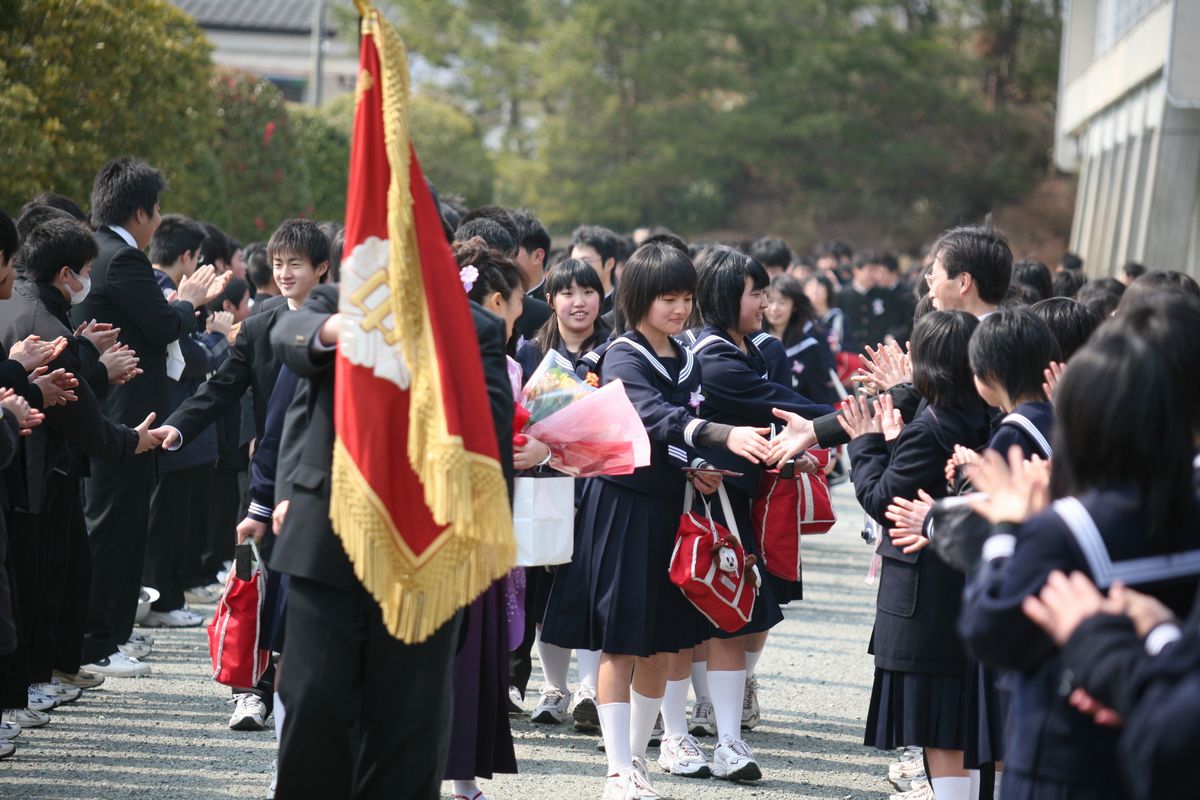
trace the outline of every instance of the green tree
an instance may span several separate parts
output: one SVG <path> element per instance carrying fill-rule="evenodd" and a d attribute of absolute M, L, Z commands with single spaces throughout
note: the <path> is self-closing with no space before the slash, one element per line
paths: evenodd
<path fill-rule="evenodd" d="M 295 141 L 297 159 L 305 165 L 312 202 L 308 215 L 317 220 L 344 220 L 350 147 L 349 129 L 338 124 L 329 113 L 306 106 L 292 104 L 288 109 Z"/>
<path fill-rule="evenodd" d="M 27 0 L 13 5 L 0 31 L 0 151 L 4 155 L 5 175 L 0 187 L 0 206 L 14 213 L 32 194 L 46 190 L 60 191 L 86 206 L 95 172 L 107 159 L 127 153 L 142 157 L 165 172 L 172 186 L 163 205 L 178 209 L 214 208 L 223 192 L 209 143 L 214 106 L 208 86 L 210 46 L 191 18 L 161 0 Z"/>

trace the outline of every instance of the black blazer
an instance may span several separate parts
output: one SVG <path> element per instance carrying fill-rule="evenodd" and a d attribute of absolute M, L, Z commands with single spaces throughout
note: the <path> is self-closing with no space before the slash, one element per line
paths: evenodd
<path fill-rule="evenodd" d="M 157 414 L 159 424 L 164 419 L 167 402 L 166 348 L 169 344 L 194 330 L 196 326 L 195 309 L 190 303 L 179 301 L 168 303 L 159 287 L 149 260 L 141 250 L 130 246 L 116 233 L 105 226 L 94 234 L 100 252 L 92 262 L 90 293 L 85 300 L 73 308 L 71 318 L 74 326 L 95 319 L 121 328 L 120 340 L 136 352 L 142 374 L 122 386 L 112 386 L 104 403 L 110 420 L 132 427 L 138 425 L 152 411 Z"/>
<path fill-rule="evenodd" d="M 527 293 L 523 300 L 523 312 L 514 325 L 514 337 L 522 337 L 527 340 L 533 339 L 543 325 L 552 315 L 551 309 L 544 298 L 544 293 L 537 297 L 532 293 Z"/>
<path fill-rule="evenodd" d="M 883 561 L 879 582 L 876 617 L 870 650 L 878 668 L 929 674 L 964 675 L 967 666 L 964 649 L 953 631 L 962 600 L 964 577 L 927 549 L 906 555 L 885 535 L 877 550 Z M 871 517 L 887 528 L 885 510 L 895 497 L 914 499 L 922 488 L 937 499 L 948 495 L 943 469 L 956 443 L 977 450 L 988 438 L 988 418 L 985 410 L 925 406 L 890 445 L 881 434 L 870 434 L 853 439 L 848 446 L 852 467 L 851 477 L 858 501 Z"/>
<path fill-rule="evenodd" d="M 288 314 L 286 300 L 281 297 L 268 300 L 260 313 L 244 320 L 226 361 L 200 388 L 198 392 L 179 406 L 164 423 L 181 431 L 184 447 L 229 409 L 237 406 L 246 389 L 252 390 L 256 436 L 261 436 L 264 429 L 267 405 L 279 371 L 279 357 L 272 345 L 271 332 L 279 320 Z"/>

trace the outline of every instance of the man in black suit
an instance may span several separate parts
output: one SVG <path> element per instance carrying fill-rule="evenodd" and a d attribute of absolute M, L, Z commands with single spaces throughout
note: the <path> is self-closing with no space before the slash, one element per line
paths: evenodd
<path fill-rule="evenodd" d="M 127 157 L 107 162 L 94 179 L 91 202 L 98 254 L 92 263 L 90 280 L 73 289 L 73 321 L 76 325 L 95 320 L 120 328 L 123 342 L 138 354 L 142 374 L 122 385 L 112 387 L 105 402 L 107 416 L 112 422 L 134 428 L 150 414 L 161 414 L 166 406 L 168 349 L 177 339 L 190 333 L 196 325 L 195 311 L 204 304 L 215 282 L 215 272 L 206 266 L 180 284 L 175 301 L 166 301 L 144 251 L 160 221 L 159 195 L 166 187 L 161 173 L 146 164 Z M 133 459 L 121 462 L 94 461 L 85 488 L 85 512 L 94 566 L 88 625 L 84 643 L 84 659 L 89 670 L 110 674 L 146 674 L 148 667 L 131 663 L 117 648 L 130 640 L 141 583 L 151 494 L 155 480 L 154 459 Z"/>
<path fill-rule="evenodd" d="M 552 313 L 547 301 L 545 291 L 545 261 L 551 246 L 550 236 L 539 220 L 529 210 L 519 209 L 511 213 L 518 229 L 519 239 L 515 261 L 521 273 L 523 288 L 525 293 L 523 311 L 514 324 L 514 335 L 532 340 Z"/>
<path fill-rule="evenodd" d="M 280 748 L 277 797 L 282 799 L 313 796 L 371 798 L 437 798 L 447 758 L 452 701 L 451 666 L 457 639 L 458 617 L 421 644 L 411 646 L 391 637 L 384 626 L 378 606 L 359 581 L 329 521 L 333 437 L 334 351 L 340 325 L 335 287 L 316 287 L 304 308 L 282 319 L 271 336 L 283 362 L 306 382 L 306 408 L 302 420 L 290 414 L 283 447 L 303 436 L 300 453 L 286 469 L 289 493 L 287 510 L 273 556 L 272 567 L 291 576 L 281 693 L 287 711 Z M 511 393 L 505 388 L 504 322 L 472 304 L 493 413 L 512 415 Z M 398 678 L 420 691 L 379 693 L 376 688 Z M 511 465 L 511 444 L 505 449 Z"/>

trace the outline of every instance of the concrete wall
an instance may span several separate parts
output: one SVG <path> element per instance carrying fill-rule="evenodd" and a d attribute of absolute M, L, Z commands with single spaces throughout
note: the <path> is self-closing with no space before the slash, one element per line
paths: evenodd
<path fill-rule="evenodd" d="M 206 34 L 214 46 L 213 61 L 218 64 L 243 68 L 269 78 L 279 78 L 302 81 L 307 85 L 311 81 L 312 69 L 311 38 L 306 35 L 215 30 L 205 30 Z M 357 43 L 335 39 L 326 41 L 324 65 L 323 99 L 327 101 L 340 94 L 353 91 L 358 68 Z"/>

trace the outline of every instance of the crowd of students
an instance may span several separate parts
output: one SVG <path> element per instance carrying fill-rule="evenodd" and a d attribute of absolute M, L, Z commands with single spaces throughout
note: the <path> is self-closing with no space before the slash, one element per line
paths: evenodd
<path fill-rule="evenodd" d="M 904 799 L 1167 797 L 1186 780 L 1197 718 L 1195 598 L 1200 552 L 1194 463 L 1200 408 L 1185 386 L 1200 356 L 1200 290 L 1188 276 L 1129 265 L 1120 279 L 1087 279 L 1070 253 L 1054 272 L 1036 261 L 1015 262 L 1004 236 L 985 226 L 949 229 L 912 266 L 835 241 L 800 259 L 779 239 L 688 244 L 667 229 L 638 229 L 631 238 L 587 224 L 559 251 L 534 213 L 489 206 L 468 210 L 438 200 L 443 227 L 470 302 L 506 476 L 553 474 L 558 453 L 533 437 L 513 437 L 513 404 L 525 379 L 552 350 L 596 385 L 620 379 L 651 440 L 651 462 L 630 474 L 577 479 L 574 557 L 561 567 L 515 569 L 425 642 L 410 646 L 389 636 L 328 522 L 340 226 L 287 219 L 265 243 L 241 247 L 213 226 L 159 211 L 166 180 L 151 166 L 125 157 L 97 174 L 87 216 L 72 199 L 43 193 L 12 217 L 0 214 L 0 384 L 4 570 L 0 575 L 0 756 L 11 755 L 22 729 L 46 725 L 49 712 L 109 678 L 147 675 L 154 643 L 146 628 L 202 625 L 194 606 L 214 602 L 235 543 L 255 540 L 271 574 L 262 639 L 277 656 L 258 686 L 234 689 L 231 729 L 262 730 L 273 715 L 280 742 L 276 797 L 436 795 L 446 779 L 456 800 L 484 800 L 478 780 L 518 769 L 508 715 L 528 711 L 533 722 L 600 733 L 605 800 L 656 799 L 650 749 L 663 773 L 748 783 L 770 773 L 751 748 L 762 713 L 755 670 L 786 604 L 803 598 L 803 585 L 762 571 L 748 623 L 734 632 L 717 629 L 668 578 L 679 517 L 692 493 L 722 496 L 711 512 L 717 521 L 748 534 L 763 469 L 817 470 L 808 449 L 846 447 L 854 493 L 866 513 L 879 589 L 869 649 L 875 666 L 864 744 L 899 754 L 888 775 Z M 400 674 L 417 690 L 380 694 L 374 687 Z M 529 685 L 535 649 L 545 679 L 533 700 Z M 579 685 L 568 685 L 573 650 Z"/>

